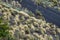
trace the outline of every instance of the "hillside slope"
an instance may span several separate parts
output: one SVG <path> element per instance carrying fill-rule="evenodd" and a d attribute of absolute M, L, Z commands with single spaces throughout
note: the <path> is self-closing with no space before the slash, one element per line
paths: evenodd
<path fill-rule="evenodd" d="M 58 26 L 60 26 L 60 21 L 59 23 L 60 19 L 60 11 L 57 10 L 52 7 L 48 7 L 48 4 L 47 6 L 48 2 L 46 5 L 47 5 L 45 8 L 44 5 L 40 4 L 42 5 L 38 5 L 34 4 L 35 3 L 30 0 L 22 0 L 22 3 L 21 1 L 22 8 L 26 8 L 31 11 L 36 15 L 37 15 L 36 13 L 36 9 L 40 11 L 46 20 L 47 21 L 54 24 Z M 20 0 L 16 0 L 18 1 Z M 43 0 L 43 2 L 44 2 L 44 1 Z M 37 17 L 38 16 L 36 16 L 36 17 Z"/>
<path fill-rule="evenodd" d="M 0 3 L 0 16 L 4 15 L 3 16 L 3 19 L 6 20 L 10 21 L 9 22 L 9 24 L 12 29 L 13 30 L 8 31 L 11 32 L 13 37 L 14 37 L 15 40 L 59 40 L 60 38 L 59 39 L 60 35 L 60 28 L 59 28 L 55 25 L 51 23 L 49 23 L 42 19 L 38 19 L 29 15 L 29 14 L 23 11 L 20 11 L 11 7 L 7 7 L 6 5 L 8 5 L 4 3 Z"/>

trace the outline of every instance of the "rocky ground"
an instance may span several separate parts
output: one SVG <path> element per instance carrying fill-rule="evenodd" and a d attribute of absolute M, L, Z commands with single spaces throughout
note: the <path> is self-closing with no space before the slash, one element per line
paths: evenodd
<path fill-rule="evenodd" d="M 23 11 L 18 11 L 18 10 L 11 7 L 7 7 L 6 4 L 2 3 L 0 3 L 0 16 L 4 15 L 3 16 L 4 21 L 7 20 L 8 20 L 9 24 L 12 29 L 13 30 L 8 31 L 11 32 L 13 37 L 14 37 L 15 40 L 60 40 L 60 28 L 59 28 L 55 25 L 51 23 L 49 23 L 42 19 L 38 19 L 29 15 L 29 14 Z"/>

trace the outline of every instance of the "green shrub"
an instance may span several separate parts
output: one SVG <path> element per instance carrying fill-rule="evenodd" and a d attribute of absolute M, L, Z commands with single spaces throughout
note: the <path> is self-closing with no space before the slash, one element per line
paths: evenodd
<path fill-rule="evenodd" d="M 9 31 L 10 29 L 8 25 L 8 22 L 4 21 L 2 17 L 0 17 L 0 39 L 3 40 L 7 40 L 11 37 L 9 37 L 10 35 Z"/>

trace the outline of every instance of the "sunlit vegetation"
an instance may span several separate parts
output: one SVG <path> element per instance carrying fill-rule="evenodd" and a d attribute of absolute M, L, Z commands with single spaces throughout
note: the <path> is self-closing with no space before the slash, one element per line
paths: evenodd
<path fill-rule="evenodd" d="M 44 20 L 44 18 L 40 11 L 38 9 L 34 12 L 36 12 L 36 15 L 30 11 L 28 11 L 25 7 L 23 10 L 23 7 L 20 11 L 19 8 L 21 7 L 17 7 L 15 4 L 14 7 L 9 6 L 8 8 L 8 5 L 5 3 L 1 3 L 0 6 L 0 10 L 1 8 L 0 12 L 2 13 L 3 17 L 4 18 L 0 18 L 0 39 L 3 40 L 54 40 L 55 37 L 57 39 L 55 40 L 59 40 L 59 35 L 60 37 L 59 33 L 60 35 L 60 30 L 59 32 L 60 28 L 57 28 L 59 27 L 51 23 L 46 22 L 46 20 Z M 38 2 L 38 0 L 37 0 L 37 4 Z M 8 2 L 8 4 L 9 4 L 9 3 Z M 40 3 L 39 2 L 39 4 L 40 4 Z M 3 4 L 4 4 L 4 5 L 3 6 Z M 11 3 L 11 5 L 12 5 L 12 4 Z M 7 6 L 6 7 L 6 5 L 7 5 Z M 4 19 L 4 20 L 3 21 L 3 19 Z M 8 21 L 7 22 L 7 20 L 8 20 Z M 53 36 L 54 36 L 54 37 L 53 38 Z"/>
<path fill-rule="evenodd" d="M 51 7 L 60 5 L 58 4 L 59 0 L 31 0 L 34 1 L 35 4 L 40 5 L 42 4 L 46 6 L 51 6 Z"/>
<path fill-rule="evenodd" d="M 31 0 L 34 1 L 35 4 L 39 5 L 42 1 L 43 0 Z"/>

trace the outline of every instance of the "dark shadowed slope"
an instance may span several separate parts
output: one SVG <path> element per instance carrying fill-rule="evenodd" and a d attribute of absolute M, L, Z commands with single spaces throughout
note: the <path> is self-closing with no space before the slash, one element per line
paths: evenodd
<path fill-rule="evenodd" d="M 50 22 L 59 26 L 60 26 L 60 12 L 52 8 L 47 7 L 47 8 L 42 7 L 44 6 L 37 6 L 30 0 L 24 0 L 21 2 L 22 6 L 23 7 L 24 7 L 33 12 L 34 14 L 36 9 L 40 10 L 43 15 L 48 23 L 49 22 Z"/>

